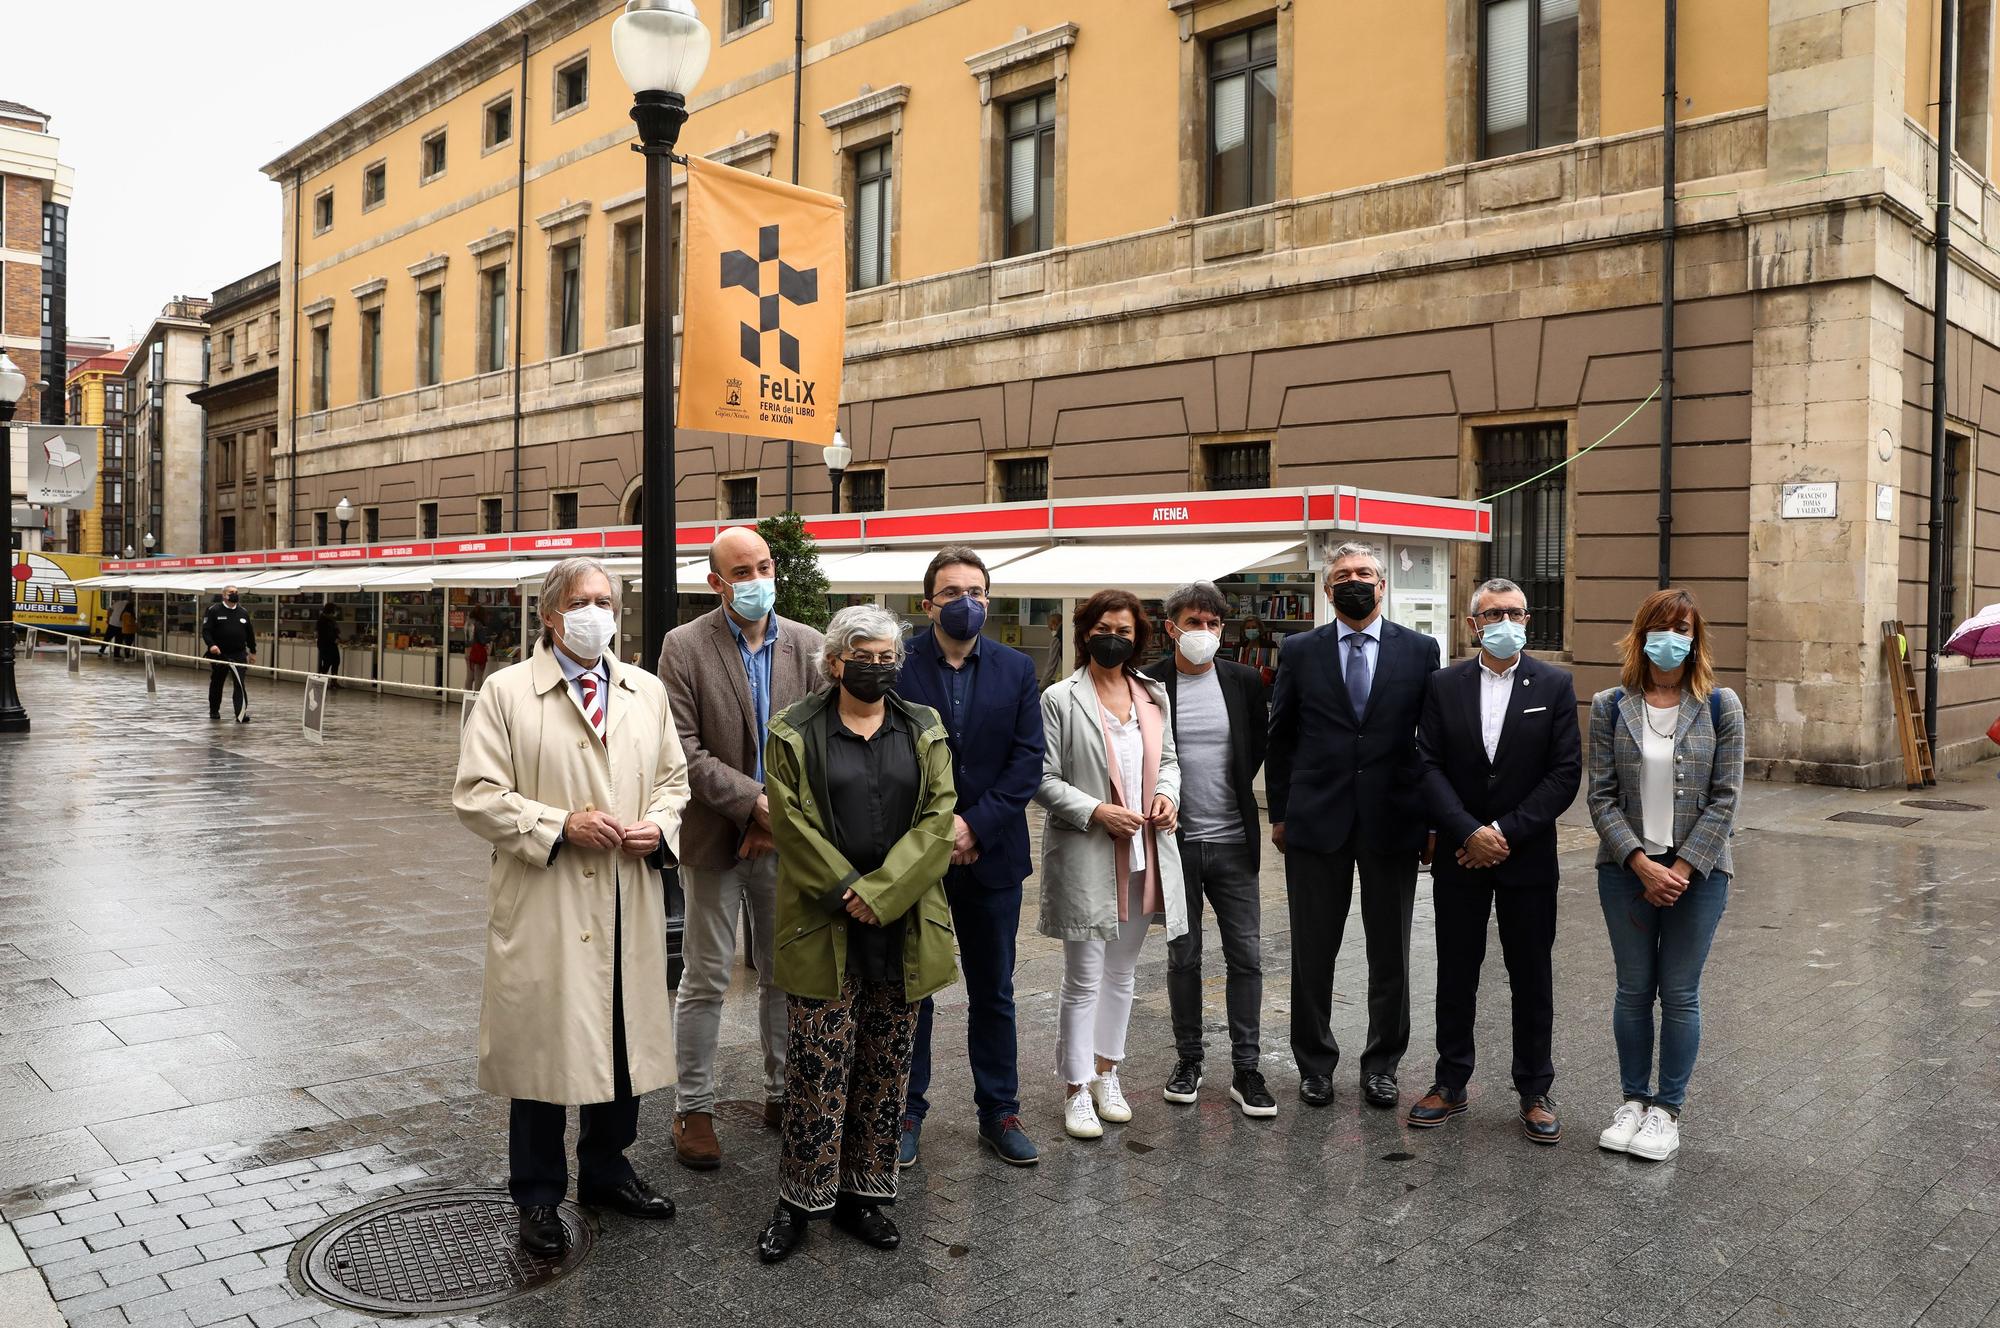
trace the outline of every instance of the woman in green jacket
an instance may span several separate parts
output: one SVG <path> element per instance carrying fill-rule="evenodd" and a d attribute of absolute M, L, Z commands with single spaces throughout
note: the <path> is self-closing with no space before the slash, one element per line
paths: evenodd
<path fill-rule="evenodd" d="M 892 1251 L 901 1241 L 896 1227 L 881 1210 L 895 1200 L 900 1119 L 920 1001 L 954 980 L 953 937 L 942 882 L 951 857 L 956 799 L 946 730 L 935 711 L 902 700 L 892 692 L 902 660 L 902 625 L 894 615 L 876 606 L 852 606 L 835 615 L 825 634 L 819 670 L 831 685 L 771 718 L 765 756 L 765 782 L 777 855 L 775 981 L 788 995 L 787 1061 L 778 1206 L 758 1241 L 759 1258 L 770 1264 L 786 1258 L 805 1240 L 808 1218 L 831 1215 L 835 1225 L 876 1248 Z"/>

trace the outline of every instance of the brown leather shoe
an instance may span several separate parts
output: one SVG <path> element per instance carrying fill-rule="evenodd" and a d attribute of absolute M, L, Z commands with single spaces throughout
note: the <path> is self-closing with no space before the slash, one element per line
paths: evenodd
<path fill-rule="evenodd" d="M 784 1110 L 784 1102 L 780 1100 L 767 1100 L 763 1113 L 763 1120 L 766 1127 L 775 1130 L 781 1129 L 783 1124 Z"/>
<path fill-rule="evenodd" d="M 718 1169 L 721 1163 L 721 1149 L 714 1127 L 712 1114 L 707 1112 L 689 1112 L 677 1114 L 673 1128 L 676 1157 L 681 1164 L 691 1169 L 704 1171 Z"/>
<path fill-rule="evenodd" d="M 1405 1122 L 1411 1128 L 1425 1129 L 1436 1128 L 1444 1124 L 1453 1116 L 1465 1112 L 1469 1106 L 1469 1099 L 1465 1090 L 1447 1090 L 1434 1083 L 1428 1092 L 1407 1110 Z"/>
<path fill-rule="evenodd" d="M 1550 1098 L 1545 1095 L 1522 1097 L 1520 1116 L 1524 1131 L 1531 1140 L 1541 1145 L 1553 1145 L 1559 1142 L 1561 1137 L 1561 1126 L 1560 1119 Z"/>

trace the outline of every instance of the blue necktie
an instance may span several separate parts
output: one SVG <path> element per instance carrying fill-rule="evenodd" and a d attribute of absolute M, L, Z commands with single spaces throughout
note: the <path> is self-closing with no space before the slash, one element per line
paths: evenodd
<path fill-rule="evenodd" d="M 1369 672 L 1365 655 L 1364 644 L 1368 638 L 1363 633 L 1354 633 L 1347 638 L 1351 652 L 1346 671 L 1346 684 L 1355 715 L 1359 718 L 1365 713 L 1370 687 Z"/>

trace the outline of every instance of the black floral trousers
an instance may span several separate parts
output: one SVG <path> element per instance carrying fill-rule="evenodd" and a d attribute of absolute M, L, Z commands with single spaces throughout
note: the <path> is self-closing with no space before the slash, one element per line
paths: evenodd
<path fill-rule="evenodd" d="M 919 1005 L 905 1001 L 901 986 L 860 982 L 848 977 L 837 1000 L 788 997 L 788 1038 L 779 1199 L 808 1216 L 829 1214 L 839 1199 L 877 1205 L 892 1203 L 896 1193 L 900 1119 L 909 1072 Z"/>

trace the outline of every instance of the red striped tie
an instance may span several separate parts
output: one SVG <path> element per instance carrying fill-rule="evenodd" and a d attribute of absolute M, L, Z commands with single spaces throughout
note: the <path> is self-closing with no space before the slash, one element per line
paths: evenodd
<path fill-rule="evenodd" d="M 595 672 L 579 675 L 578 681 L 582 689 L 585 714 L 601 742 L 606 739 L 604 699 L 600 693 L 600 678 Z"/>

